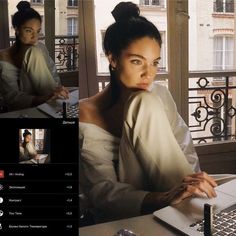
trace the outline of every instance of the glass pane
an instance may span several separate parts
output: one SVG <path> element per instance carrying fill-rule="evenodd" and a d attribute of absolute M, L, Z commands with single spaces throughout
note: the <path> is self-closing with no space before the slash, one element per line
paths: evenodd
<path fill-rule="evenodd" d="M 38 139 L 44 139 L 44 129 L 35 129 L 35 138 Z"/>
<path fill-rule="evenodd" d="M 229 13 L 233 13 L 234 11 L 234 0 L 226 0 L 225 5 L 225 12 Z"/>
<path fill-rule="evenodd" d="M 111 12 L 118 3 L 122 1 L 118 0 L 94 0 L 95 8 L 94 6 L 95 12 L 95 16 L 96 38 L 97 62 L 97 73 L 100 75 L 108 75 L 109 71 L 108 66 L 108 62 L 103 50 L 103 40 L 105 31 L 110 24 L 114 23 L 114 19 L 111 14 Z M 160 67 L 159 70 L 163 72 L 167 72 L 167 16 L 166 5 L 163 3 L 166 1 L 138 0 L 133 0 L 131 1 L 140 6 L 140 14 L 142 15 L 155 24 L 161 33 L 163 42 L 161 54 L 162 59 L 160 63 Z M 152 9 L 151 7 L 145 5 L 152 5 Z"/>
<path fill-rule="evenodd" d="M 195 143 L 229 140 L 236 140 L 236 134 L 236 72 L 232 74 L 226 70 L 236 70 L 235 45 L 236 41 L 234 23 L 236 22 L 235 17 L 231 8 L 233 4 L 232 1 L 224 0 L 218 0 L 208 1 L 207 5 L 205 1 L 193 1 L 189 1 L 189 13 L 190 17 L 189 24 L 189 68 L 192 72 L 189 81 L 189 126 Z"/>
<path fill-rule="evenodd" d="M 72 0 L 68 1 L 62 0 L 56 0 L 55 3 L 55 61 L 58 71 L 61 72 L 71 71 L 78 70 L 78 12 L 78 1 Z"/>

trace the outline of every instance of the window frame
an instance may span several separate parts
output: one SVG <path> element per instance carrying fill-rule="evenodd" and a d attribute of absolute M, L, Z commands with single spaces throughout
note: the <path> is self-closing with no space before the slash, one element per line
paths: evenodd
<path fill-rule="evenodd" d="M 44 0 L 30 0 L 31 5 L 43 5 L 44 4 Z"/>
<path fill-rule="evenodd" d="M 214 62 L 216 61 L 215 58 L 215 54 L 216 52 L 220 52 L 222 55 L 222 63 L 221 65 L 217 65 L 215 62 L 213 65 L 213 69 L 218 70 L 229 70 L 234 68 L 226 68 L 230 66 L 231 65 L 226 65 L 226 54 L 228 53 L 232 53 L 232 51 L 226 49 L 226 41 L 227 39 L 231 39 L 232 41 L 234 40 L 233 35 L 215 35 L 213 39 L 214 39 L 214 43 L 217 38 L 222 39 L 221 46 L 223 47 L 221 47 L 222 49 L 221 50 L 219 49 L 216 50 L 214 46 L 213 54 L 214 52 Z M 233 65 L 233 60 L 232 63 Z M 219 68 L 220 67 L 222 68 Z"/>
<path fill-rule="evenodd" d="M 67 35 L 73 36 L 78 34 L 78 22 L 77 24 L 78 20 L 78 17 L 68 17 L 67 20 Z M 71 26 L 71 31 L 72 31 L 70 34 L 69 29 L 69 22 L 71 19 L 71 24 L 70 28 Z"/>
<path fill-rule="evenodd" d="M 78 0 L 68 0 L 67 3 L 67 7 L 70 8 L 78 8 Z M 71 2 L 71 6 L 70 4 Z"/>
<path fill-rule="evenodd" d="M 141 0 L 140 1 L 139 0 L 140 6 L 147 7 L 160 7 L 164 6 L 163 0 Z"/>
<path fill-rule="evenodd" d="M 235 3 L 234 0 L 214 0 L 213 7 L 213 9 L 214 13 L 221 14 L 234 14 L 235 10 L 235 5 L 234 7 Z M 230 8 L 229 6 L 232 4 L 232 5 Z M 231 10 L 226 10 L 229 9 Z"/>

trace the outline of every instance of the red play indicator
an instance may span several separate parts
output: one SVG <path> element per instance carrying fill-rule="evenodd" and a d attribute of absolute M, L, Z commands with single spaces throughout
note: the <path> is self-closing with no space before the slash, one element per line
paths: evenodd
<path fill-rule="evenodd" d="M 0 178 L 4 178 L 4 170 L 0 170 Z"/>

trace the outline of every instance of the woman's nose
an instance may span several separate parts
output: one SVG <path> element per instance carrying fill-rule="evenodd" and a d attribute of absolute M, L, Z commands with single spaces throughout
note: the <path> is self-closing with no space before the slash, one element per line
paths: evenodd
<path fill-rule="evenodd" d="M 37 32 L 33 32 L 32 35 L 32 39 L 38 39 L 38 35 L 39 36 Z"/>
<path fill-rule="evenodd" d="M 147 79 L 152 79 L 155 75 L 156 71 L 153 67 L 152 65 L 148 64 L 147 63 L 144 67 L 143 73 L 143 77 L 145 77 Z"/>

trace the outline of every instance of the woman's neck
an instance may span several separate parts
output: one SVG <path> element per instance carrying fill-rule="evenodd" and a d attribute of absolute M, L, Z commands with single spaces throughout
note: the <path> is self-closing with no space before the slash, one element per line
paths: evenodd
<path fill-rule="evenodd" d="M 112 99 L 112 89 L 110 84 L 101 92 L 102 94 L 103 99 L 102 103 L 107 105 L 104 105 L 108 107 L 113 106 L 124 107 L 124 106 L 130 95 L 132 91 L 132 90 L 127 88 L 122 85 L 121 84 L 119 88 L 120 92 L 119 95 L 114 102 Z"/>
<path fill-rule="evenodd" d="M 9 55 L 12 61 L 12 62 L 16 67 L 21 68 L 23 59 L 26 51 L 27 47 L 21 45 L 17 46 L 15 42 L 9 49 Z"/>

